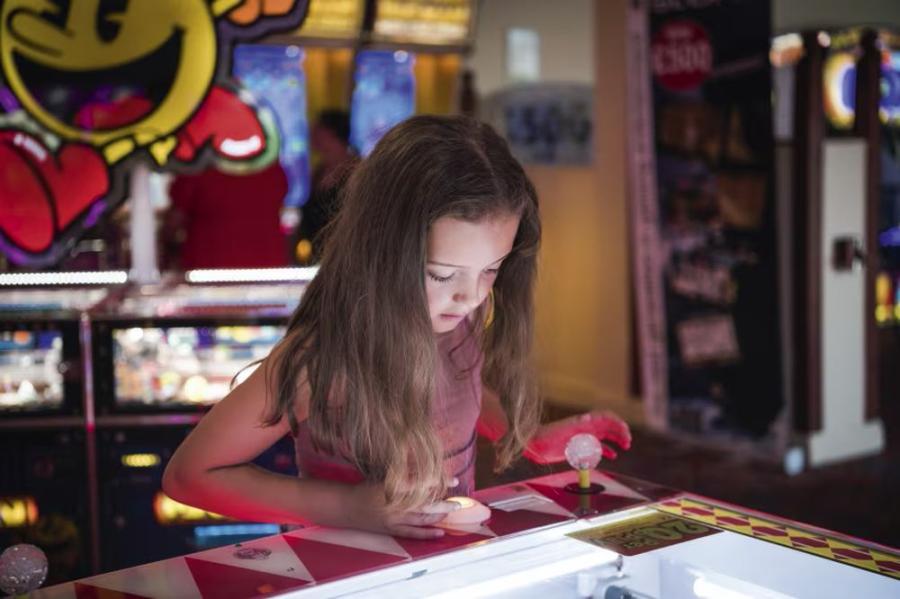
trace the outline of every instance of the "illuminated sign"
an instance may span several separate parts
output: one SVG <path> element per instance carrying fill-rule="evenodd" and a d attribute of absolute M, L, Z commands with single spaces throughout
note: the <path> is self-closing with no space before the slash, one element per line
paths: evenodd
<path fill-rule="evenodd" d="M 155 518 L 158 523 L 162 525 L 178 525 L 227 520 L 225 516 L 210 512 L 175 501 L 160 491 L 155 496 L 153 502 L 153 509 Z"/>
<path fill-rule="evenodd" d="M 233 45 L 279 31 L 297 30 L 306 14 L 309 0 L 164 0 L 124 2 L 21 0 L 0 1 L 0 250 L 14 263 L 40 268 L 57 262 L 75 244 L 80 236 L 125 199 L 130 160 L 146 157 L 165 169 L 191 168 L 214 162 L 219 169 L 240 171 L 263 168 L 276 158 L 279 144 L 276 118 L 229 77 Z"/>
<path fill-rule="evenodd" d="M 135 454 L 128 454 L 120 456 L 122 465 L 131 468 L 148 468 L 158 466 L 161 462 L 160 456 L 156 454 L 146 453 L 139 453 Z"/>
<path fill-rule="evenodd" d="M 33 497 L 2 497 L 0 500 L 0 529 L 5 528 L 17 528 L 33 524 L 37 521 L 39 514 L 37 504 Z"/>
<path fill-rule="evenodd" d="M 848 130 L 853 127 L 855 115 L 857 61 L 859 57 L 859 46 L 861 31 L 857 28 L 833 33 L 827 37 L 830 45 L 829 52 L 823 67 L 823 99 L 826 118 L 835 129 Z M 878 31 L 881 49 L 881 70 L 879 114 L 881 121 L 890 126 L 900 126 L 900 36 L 882 29 Z"/>
<path fill-rule="evenodd" d="M 376 15 L 373 28 L 375 38 L 396 42 L 406 42 L 433 45 L 467 44 L 470 34 L 473 12 L 470 0 L 379 0 L 376 4 Z"/>
<path fill-rule="evenodd" d="M 363 0 L 310 0 L 308 15 L 296 34 L 305 37 L 329 38 L 338 39 L 356 39 L 359 35 L 362 23 L 363 11 Z"/>

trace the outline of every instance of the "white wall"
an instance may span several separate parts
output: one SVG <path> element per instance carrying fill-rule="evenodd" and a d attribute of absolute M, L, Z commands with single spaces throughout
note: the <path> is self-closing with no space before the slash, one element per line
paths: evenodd
<path fill-rule="evenodd" d="M 475 83 L 479 94 L 486 95 L 506 86 L 509 82 L 506 76 L 506 32 L 508 28 L 519 27 L 536 30 L 540 36 L 541 80 L 586 83 L 591 84 L 594 80 L 593 22 L 593 0 L 482 0 L 479 4 L 479 9 L 474 50 L 466 63 L 475 71 Z"/>
<path fill-rule="evenodd" d="M 900 26 L 900 0 L 774 0 L 773 5 L 773 29 L 775 33 L 789 32 L 818 27 L 830 27 L 850 25 L 863 25 L 867 24 Z"/>
<path fill-rule="evenodd" d="M 522 27 L 536 30 L 540 34 L 541 80 L 586 83 L 593 83 L 595 79 L 594 24 L 595 2 L 603 2 L 607 0 L 482 0 L 478 3 L 479 9 L 474 51 L 467 59 L 468 66 L 475 70 L 477 91 L 484 96 L 508 85 L 505 67 L 505 50 L 506 30 L 512 27 Z M 900 25 L 900 0 L 774 0 L 772 9 L 773 31 L 777 33 L 812 28 L 863 24 Z"/>

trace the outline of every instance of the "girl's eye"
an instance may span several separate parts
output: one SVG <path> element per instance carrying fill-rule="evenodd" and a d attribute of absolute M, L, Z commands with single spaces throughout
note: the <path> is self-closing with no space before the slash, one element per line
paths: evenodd
<path fill-rule="evenodd" d="M 439 276 L 429 271 L 428 274 L 429 277 L 436 282 L 440 283 L 444 283 L 450 281 L 453 275 L 452 274 L 444 277 Z"/>
<path fill-rule="evenodd" d="M 492 277 L 493 277 L 497 276 L 499 269 L 500 268 L 491 268 L 493 269 L 488 269 L 484 271 L 485 275 Z"/>

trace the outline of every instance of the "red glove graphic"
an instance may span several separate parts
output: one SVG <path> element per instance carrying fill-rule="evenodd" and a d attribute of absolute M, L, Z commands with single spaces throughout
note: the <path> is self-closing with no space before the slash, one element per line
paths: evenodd
<path fill-rule="evenodd" d="M 623 450 L 629 449 L 631 444 L 631 434 L 627 424 L 613 413 L 595 411 L 554 422 L 542 427 L 528 445 L 524 453 L 525 457 L 536 463 L 543 464 L 557 463 L 565 461 L 565 448 L 570 438 L 576 434 L 585 433 L 593 434 L 602 443 L 604 459 L 615 459 L 618 453 L 607 444 L 613 442 Z"/>
<path fill-rule="evenodd" d="M 35 136 L 16 130 L 1 130 L 0 135 L 0 230 L 8 240 L 27 252 L 38 253 L 48 249 L 57 235 L 98 200 L 104 197 L 110 187 L 107 166 L 101 156 L 92 146 L 77 143 L 65 144 L 55 154 Z"/>
<path fill-rule="evenodd" d="M 232 91 L 222 87 L 214 86 L 194 115 L 177 133 L 178 142 L 173 155 L 182 162 L 191 162 L 195 157 L 197 152 L 209 143 L 216 154 L 227 160 L 245 160 L 254 158 L 265 150 L 265 133 L 253 109 L 245 103 Z"/>

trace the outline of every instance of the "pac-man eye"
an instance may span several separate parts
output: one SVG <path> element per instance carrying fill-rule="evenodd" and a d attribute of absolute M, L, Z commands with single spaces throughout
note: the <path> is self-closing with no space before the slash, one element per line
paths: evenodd
<path fill-rule="evenodd" d="M 98 37 L 105 42 L 109 42 L 115 39 L 119 35 L 121 27 L 121 22 L 127 10 L 128 0 L 100 0 L 96 18 L 96 25 Z"/>
<path fill-rule="evenodd" d="M 68 18 L 71 5 L 71 0 L 46 0 L 53 7 L 41 11 L 39 14 L 41 18 L 55 25 L 61 29 L 65 29 Z"/>

